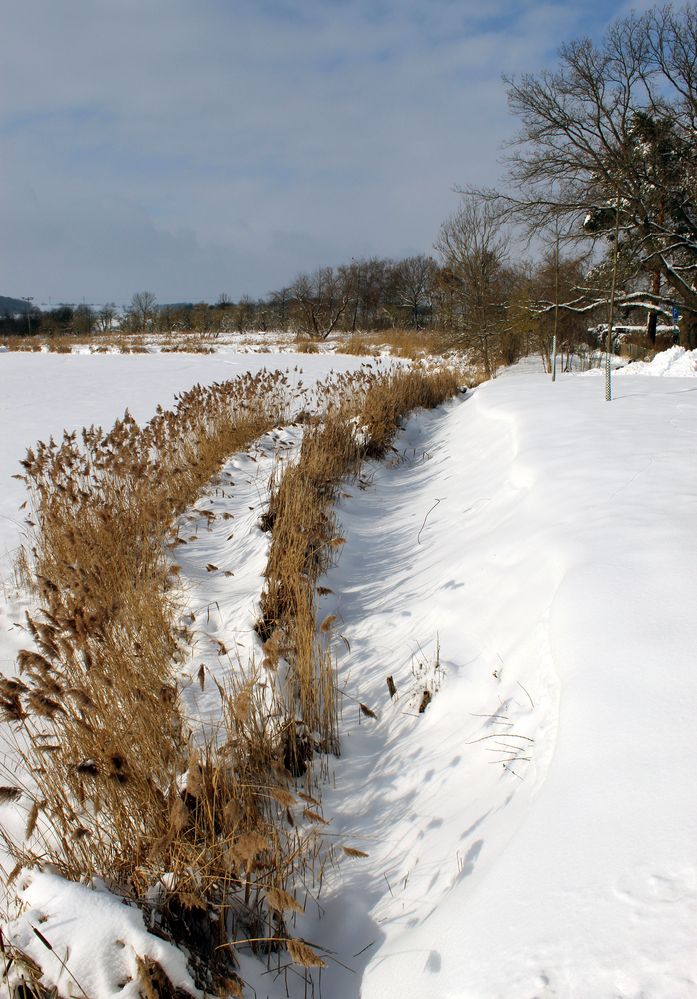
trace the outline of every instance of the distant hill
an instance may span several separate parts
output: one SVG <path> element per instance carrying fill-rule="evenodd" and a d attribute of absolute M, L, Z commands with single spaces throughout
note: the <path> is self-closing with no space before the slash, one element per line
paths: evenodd
<path fill-rule="evenodd" d="M 6 314 L 25 313 L 27 309 L 27 304 L 24 300 L 0 295 L 0 315 Z"/>

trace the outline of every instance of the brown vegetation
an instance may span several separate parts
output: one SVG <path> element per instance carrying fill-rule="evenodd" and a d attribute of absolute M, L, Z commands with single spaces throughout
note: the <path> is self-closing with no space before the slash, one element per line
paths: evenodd
<path fill-rule="evenodd" d="M 442 355 L 450 349 L 450 339 L 440 331 L 431 328 L 419 330 L 399 328 L 394 328 L 386 330 L 373 332 L 356 332 L 346 336 L 337 336 L 336 341 L 336 352 L 358 356 L 378 356 L 382 353 L 412 360 L 419 360 L 425 357 Z"/>
<path fill-rule="evenodd" d="M 261 600 L 262 616 L 258 626 L 271 665 L 275 667 L 282 656 L 291 667 L 286 688 L 287 741 L 286 762 L 293 773 L 303 774 L 307 760 L 315 750 L 338 752 L 336 689 L 329 642 L 318 641 L 316 621 L 316 585 L 343 543 L 331 508 L 344 478 L 358 475 L 365 458 L 381 458 L 388 452 L 402 418 L 416 408 L 433 408 L 458 391 L 459 379 L 453 370 L 440 368 L 430 373 L 404 367 L 379 376 L 363 374 L 346 376 L 335 405 L 330 407 L 322 421 L 306 427 L 298 462 L 288 468 L 273 490 L 265 523 L 273 532 L 266 572 L 266 584 Z M 322 622 L 321 634 L 329 634 L 333 621 Z"/>
<path fill-rule="evenodd" d="M 142 901 L 159 885 L 162 928 L 176 940 L 200 935 L 198 978 L 207 987 L 210 975 L 231 973 L 231 952 L 214 950 L 239 923 L 268 932 L 260 885 L 282 888 L 299 847 L 281 844 L 289 802 L 286 772 L 267 742 L 268 721 L 252 689 L 221 690 L 224 737 L 220 746 L 195 747 L 180 711 L 172 668 L 180 649 L 166 547 L 174 517 L 188 505 L 225 458 L 286 417 L 285 375 L 263 373 L 203 389 L 197 386 L 180 398 L 174 411 L 161 411 L 142 429 L 127 413 L 107 435 L 93 428 L 32 449 L 23 464 L 32 501 L 35 535 L 30 568 L 41 610 L 26 620 L 35 647 L 20 653 L 18 679 L 2 678 L 0 710 L 12 727 L 29 778 L 22 790 L 28 811 L 26 844 L 8 843 L 22 865 L 50 859 L 67 878 L 80 879 L 97 874 L 115 889 Z M 225 938 L 212 939 L 213 924 Z"/>
<path fill-rule="evenodd" d="M 338 752 L 336 689 L 329 642 L 333 622 L 315 623 L 315 583 L 342 543 L 330 506 L 344 476 L 358 474 L 363 459 L 387 454 L 402 417 L 415 407 L 436 405 L 458 390 L 454 372 L 399 369 L 377 376 L 366 369 L 336 379 L 313 395 L 316 408 L 326 410 L 324 419 L 308 418 L 300 456 L 274 488 L 268 516 L 273 530 L 262 608 L 267 671 L 285 661 L 290 670 L 286 683 L 262 683 L 253 664 L 233 672 L 219 688 L 220 730 L 205 741 L 190 731 L 180 709 L 174 668 L 183 648 L 167 550 L 178 543 L 171 526 L 228 455 L 287 417 L 286 376 L 265 373 L 185 393 L 172 411 L 161 411 L 141 429 L 128 414 L 107 434 L 94 428 L 36 445 L 23 462 L 34 522 L 34 543 L 23 569 L 41 607 L 25 621 L 34 645 L 19 654 L 19 677 L 0 679 L 0 712 L 12 729 L 27 777 L 9 776 L 3 795 L 26 809 L 27 825 L 22 844 L 3 834 L 20 867 L 51 861 L 67 877 L 78 881 L 98 875 L 115 890 L 152 909 L 158 932 L 188 947 L 197 986 L 214 991 L 237 981 L 233 941 L 246 940 L 270 957 L 282 945 L 303 969 L 322 966 L 322 957 L 288 934 L 287 924 L 322 871 L 316 830 L 325 824 L 316 799 L 294 786 L 293 777 L 305 776 L 304 791 L 314 790 L 311 760 L 316 753 Z"/>

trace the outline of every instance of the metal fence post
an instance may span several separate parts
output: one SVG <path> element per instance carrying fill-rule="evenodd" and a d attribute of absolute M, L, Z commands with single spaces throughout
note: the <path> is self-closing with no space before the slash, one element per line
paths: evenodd
<path fill-rule="evenodd" d="M 608 320 L 606 350 L 605 391 L 605 401 L 611 401 L 612 397 L 611 372 L 611 363 L 613 320 L 616 286 L 618 254 L 620 197 L 618 189 L 616 200 L 616 211 L 612 278 L 611 291 Z"/>

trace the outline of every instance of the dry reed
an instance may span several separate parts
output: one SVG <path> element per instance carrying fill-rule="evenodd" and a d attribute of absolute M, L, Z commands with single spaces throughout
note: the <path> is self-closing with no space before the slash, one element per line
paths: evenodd
<path fill-rule="evenodd" d="M 308 761 L 316 751 L 339 753 L 335 675 L 329 643 L 318 640 L 316 618 L 317 580 L 328 568 L 342 542 L 332 508 L 343 478 L 357 476 L 365 459 L 382 457 L 388 452 L 403 417 L 419 407 L 432 408 L 454 394 L 460 385 L 457 373 L 444 367 L 428 372 L 413 368 L 401 368 L 382 374 L 365 373 L 348 377 L 321 422 L 306 427 L 297 463 L 290 466 L 273 488 L 264 525 L 273 531 L 257 630 L 265 645 L 268 665 L 276 669 L 281 659 L 289 665 L 284 689 L 286 721 L 285 765 L 297 776 L 304 774 Z M 331 622 L 324 621 L 319 633 L 330 633 Z"/>
<path fill-rule="evenodd" d="M 274 723 L 249 689 L 222 691 L 225 739 L 196 753 L 180 711 L 173 668 L 181 650 L 176 601 L 170 588 L 168 550 L 172 523 L 229 456 L 287 417 L 287 376 L 263 372 L 204 389 L 198 385 L 142 428 L 127 413 L 108 434 L 94 428 L 36 445 L 22 462 L 31 500 L 34 535 L 30 558 L 24 560 L 41 609 L 25 620 L 34 647 L 20 652 L 18 678 L 0 678 L 0 714 L 10 725 L 28 777 L 16 792 L 27 805 L 28 821 L 24 843 L 6 842 L 21 865 L 51 862 L 67 877 L 78 881 L 98 874 L 115 890 L 141 903 L 160 891 L 155 917 L 173 940 L 188 942 L 199 987 L 209 988 L 234 974 L 233 952 L 221 946 L 237 936 L 278 930 L 279 916 L 264 906 L 264 889 L 285 890 L 289 873 L 304 851 L 296 831 L 285 834 L 293 801 L 283 761 L 274 754 Z"/>
<path fill-rule="evenodd" d="M 337 334 L 334 339 L 336 352 L 346 354 L 360 356 L 377 356 L 383 353 L 396 357 L 417 361 L 426 357 L 443 355 L 448 349 L 448 342 L 446 337 L 441 331 L 434 329 L 419 330 L 394 328 L 382 331 L 362 331 L 349 334 Z"/>
<path fill-rule="evenodd" d="M 454 372 L 399 369 L 381 375 L 367 368 L 300 392 L 306 426 L 299 459 L 274 486 L 266 519 L 272 534 L 259 630 L 265 642 L 266 666 L 290 665 L 285 682 L 271 686 L 241 672 L 222 687 L 220 736 L 198 747 L 181 715 L 173 667 L 182 649 L 167 555 L 173 521 L 194 499 L 225 458 L 286 417 L 287 377 L 265 373 L 186 393 L 141 429 L 127 413 L 107 435 L 94 428 L 36 445 L 23 462 L 35 526 L 33 548 L 24 565 L 42 608 L 26 621 L 34 646 L 20 653 L 18 678 L 0 678 L 0 714 L 12 727 L 29 778 L 21 788 L 10 782 L 1 792 L 27 804 L 26 842 L 8 842 L 20 864 L 54 863 L 65 876 L 78 881 L 98 874 L 116 891 L 150 909 L 157 931 L 188 947 L 197 986 L 210 992 L 240 991 L 232 942 L 245 938 L 269 957 L 281 943 L 304 969 L 321 966 L 321 957 L 289 936 L 287 923 L 301 907 L 297 891 L 309 892 L 323 872 L 316 830 L 325 822 L 313 797 L 297 792 L 292 779 L 305 775 L 315 752 L 339 752 L 334 673 L 328 640 L 332 621 L 317 633 L 315 586 L 341 544 L 331 507 L 343 477 L 358 475 L 363 460 L 387 454 L 402 417 L 419 406 L 435 406 L 458 390 Z"/>

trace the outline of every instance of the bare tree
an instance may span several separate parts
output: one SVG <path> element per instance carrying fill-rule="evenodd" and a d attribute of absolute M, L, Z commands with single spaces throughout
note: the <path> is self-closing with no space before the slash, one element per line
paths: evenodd
<path fill-rule="evenodd" d="M 97 328 L 102 332 L 110 332 L 113 322 L 117 314 L 116 304 L 112 302 L 103 304 L 96 317 Z"/>
<path fill-rule="evenodd" d="M 410 311 L 413 328 L 418 330 L 420 322 L 420 313 L 430 306 L 435 274 L 435 263 L 431 258 L 424 255 L 418 255 L 403 259 L 396 265 L 396 288 L 401 305 L 408 307 Z"/>
<path fill-rule="evenodd" d="M 358 328 L 359 316 L 364 315 L 364 261 L 352 259 L 351 263 L 347 265 L 340 265 L 337 269 L 337 275 L 343 294 L 350 298 L 350 308 L 346 309 L 343 325 L 343 329 L 350 329 L 353 333 Z"/>
<path fill-rule="evenodd" d="M 476 348 L 487 377 L 491 377 L 495 372 L 490 349 L 490 338 L 496 333 L 501 331 L 505 308 L 501 278 L 504 264 L 508 254 L 509 240 L 492 205 L 472 195 L 464 195 L 459 210 L 442 224 L 435 246 L 455 284 L 459 308 L 458 324 L 460 331 L 459 339 L 472 350 Z"/>
<path fill-rule="evenodd" d="M 562 47 L 558 69 L 508 80 L 510 106 L 523 125 L 509 160 L 510 176 L 517 194 L 503 197 L 493 191 L 481 192 L 512 217 L 518 217 L 538 231 L 556 220 L 590 239 L 610 237 L 617 225 L 620 241 L 631 244 L 636 273 L 644 275 L 641 289 L 620 289 L 618 305 L 667 312 L 676 301 L 683 308 L 685 343 L 697 345 L 697 144 L 694 137 L 697 118 L 697 9 L 691 4 L 678 13 L 669 5 L 638 15 L 634 14 L 613 23 L 600 47 L 587 38 Z"/>
<path fill-rule="evenodd" d="M 133 294 L 129 309 L 129 314 L 138 329 L 146 329 L 150 325 L 156 314 L 156 297 L 152 292 L 146 291 L 140 291 Z"/>
<path fill-rule="evenodd" d="M 236 311 L 236 326 L 238 332 L 246 332 L 254 329 L 256 325 L 256 302 L 248 295 L 243 295 L 239 300 Z"/>
<path fill-rule="evenodd" d="M 271 318 L 272 326 L 281 330 L 286 330 L 288 326 L 289 305 L 291 300 L 290 290 L 287 286 L 272 292 L 267 296 L 267 305 Z"/>
<path fill-rule="evenodd" d="M 312 275 L 302 274 L 297 277 L 290 289 L 290 294 L 297 306 L 296 320 L 301 331 L 314 338 L 324 340 L 334 331 L 349 305 L 351 294 L 349 289 L 332 267 L 327 267 L 316 270 Z"/>
<path fill-rule="evenodd" d="M 536 347 L 549 366 L 549 344 L 555 334 L 558 338 L 558 348 L 563 358 L 564 350 L 567 356 L 565 367 L 569 366 L 571 358 L 580 346 L 591 342 L 592 336 L 588 331 L 588 316 L 593 310 L 581 312 L 567 304 L 578 299 L 588 285 L 589 278 L 587 257 L 583 255 L 563 255 L 560 250 L 559 242 L 555 239 L 554 247 L 546 251 L 527 276 L 524 286 L 520 304 L 529 317 L 529 332 Z M 597 300 L 595 304 L 599 307 L 605 305 L 605 301 Z"/>
<path fill-rule="evenodd" d="M 82 336 L 91 336 L 95 328 L 97 316 L 91 306 L 83 303 L 76 306 L 73 315 L 73 329 L 76 334 Z"/>

